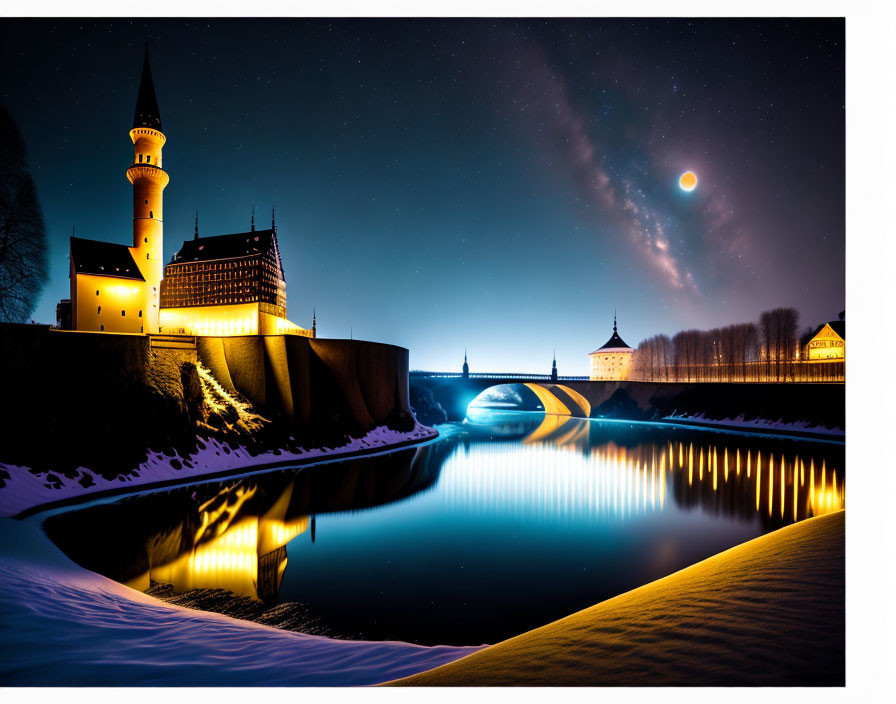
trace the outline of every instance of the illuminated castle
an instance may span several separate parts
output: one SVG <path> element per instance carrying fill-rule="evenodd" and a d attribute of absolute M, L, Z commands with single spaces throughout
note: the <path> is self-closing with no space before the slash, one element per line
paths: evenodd
<path fill-rule="evenodd" d="M 631 365 L 633 349 L 622 340 L 617 331 L 616 317 L 614 312 L 613 333 L 609 340 L 601 347 L 589 354 L 591 371 L 590 380 L 627 380 Z"/>
<path fill-rule="evenodd" d="M 163 262 L 163 192 L 170 178 L 162 168 L 162 150 L 166 142 L 152 78 L 147 49 L 130 137 L 134 145 L 134 159 L 126 174 L 133 187 L 133 247 L 73 237 L 70 242 L 70 303 L 64 301 L 59 305 L 66 314 L 58 316 L 68 322 L 68 305 L 72 320 L 63 326 L 78 330 L 126 333 L 152 333 L 198 335 L 290 334 L 313 336 L 314 332 L 295 325 L 286 319 L 286 290 L 274 222 L 270 230 L 255 231 L 254 220 L 250 233 L 198 238 L 198 223 L 193 241 L 186 241 L 166 267 Z"/>

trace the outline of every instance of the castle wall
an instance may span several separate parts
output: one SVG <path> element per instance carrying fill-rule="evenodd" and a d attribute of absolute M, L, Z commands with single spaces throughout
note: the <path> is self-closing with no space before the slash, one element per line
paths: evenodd
<path fill-rule="evenodd" d="M 283 413 L 296 423 L 349 423 L 356 428 L 367 430 L 385 423 L 397 412 L 411 413 L 408 398 L 408 352 L 404 348 L 366 341 L 313 339 L 292 335 L 257 336 L 200 337 L 197 341 L 199 358 L 226 388 L 232 387 L 260 409 Z"/>
<path fill-rule="evenodd" d="M 133 333 L 142 333 L 145 321 L 145 283 L 137 280 L 117 278 L 87 274 L 77 274 L 72 298 L 73 312 L 73 326 L 76 330 Z"/>

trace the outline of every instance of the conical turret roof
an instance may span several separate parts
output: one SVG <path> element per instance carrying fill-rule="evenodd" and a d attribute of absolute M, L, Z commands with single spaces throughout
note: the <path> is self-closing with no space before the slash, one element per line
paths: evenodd
<path fill-rule="evenodd" d="M 145 127 L 162 132 L 162 124 L 151 72 L 147 46 L 135 111 L 133 128 Z"/>

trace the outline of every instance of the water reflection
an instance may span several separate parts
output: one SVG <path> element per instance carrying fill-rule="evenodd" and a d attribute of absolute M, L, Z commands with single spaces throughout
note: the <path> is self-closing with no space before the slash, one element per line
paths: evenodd
<path fill-rule="evenodd" d="M 262 476 L 135 497 L 49 518 L 44 525 L 49 535 L 69 556 L 84 566 L 143 591 L 153 582 L 172 585 L 177 592 L 206 588 L 221 589 L 269 603 L 276 603 L 288 560 L 286 544 L 311 529 L 310 539 L 316 539 L 315 513 L 344 510 L 361 510 L 401 499 L 432 486 L 438 476 L 439 461 L 429 458 L 434 448 L 427 447 L 300 471 L 284 471 Z"/>
<path fill-rule="evenodd" d="M 491 433 L 496 420 L 511 415 L 491 413 L 483 418 L 491 440 L 511 437 L 510 427 L 518 433 L 521 443 L 482 442 L 466 447 L 462 456 L 456 451 L 446 459 L 441 481 L 450 500 L 471 509 L 490 506 L 495 510 L 552 516 L 559 519 L 599 521 L 608 517 L 617 519 L 664 509 L 668 492 L 678 505 L 762 520 L 763 525 L 777 526 L 845 508 L 845 483 L 842 470 L 839 480 L 824 455 L 843 454 L 829 445 L 816 443 L 817 455 L 805 452 L 813 444 L 753 436 L 671 429 L 644 432 L 643 427 L 604 423 L 551 414 L 525 422 L 511 416 L 500 433 Z M 656 435 L 680 436 L 684 439 L 657 441 Z M 793 452 L 765 449 L 783 445 L 793 446 Z M 478 425 L 475 416 L 471 428 L 475 439 Z M 633 439 L 629 444 L 618 444 L 619 437 Z M 638 440 L 648 434 L 650 441 Z"/>

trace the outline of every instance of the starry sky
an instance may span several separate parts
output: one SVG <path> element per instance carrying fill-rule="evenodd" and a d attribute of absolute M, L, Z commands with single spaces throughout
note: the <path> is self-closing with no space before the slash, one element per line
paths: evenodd
<path fill-rule="evenodd" d="M 202 236 L 248 231 L 253 205 L 258 228 L 267 226 L 275 203 L 291 320 L 308 327 L 316 307 L 319 336 L 375 340 L 409 347 L 412 369 L 459 370 L 466 347 L 472 371 L 548 372 L 555 349 L 560 374 L 587 374 L 587 354 L 609 338 L 615 308 L 621 336 L 632 346 L 650 335 L 756 320 L 763 310 L 787 305 L 800 310 L 800 329 L 837 317 L 845 300 L 844 22 L 840 19 L 316 20 L 19 20 L 0 18 L 0 97 L 22 130 L 44 213 L 50 250 L 50 281 L 32 317 L 39 322 L 54 322 L 56 301 L 68 296 L 68 236 L 131 243 L 131 187 L 124 175 L 134 153 L 129 137 L 147 37 L 166 142 L 163 160 L 172 181 L 165 192 L 165 258 L 192 236 L 196 210 Z M 678 176 L 689 169 L 698 174 L 698 187 L 689 194 L 678 187 Z"/>

